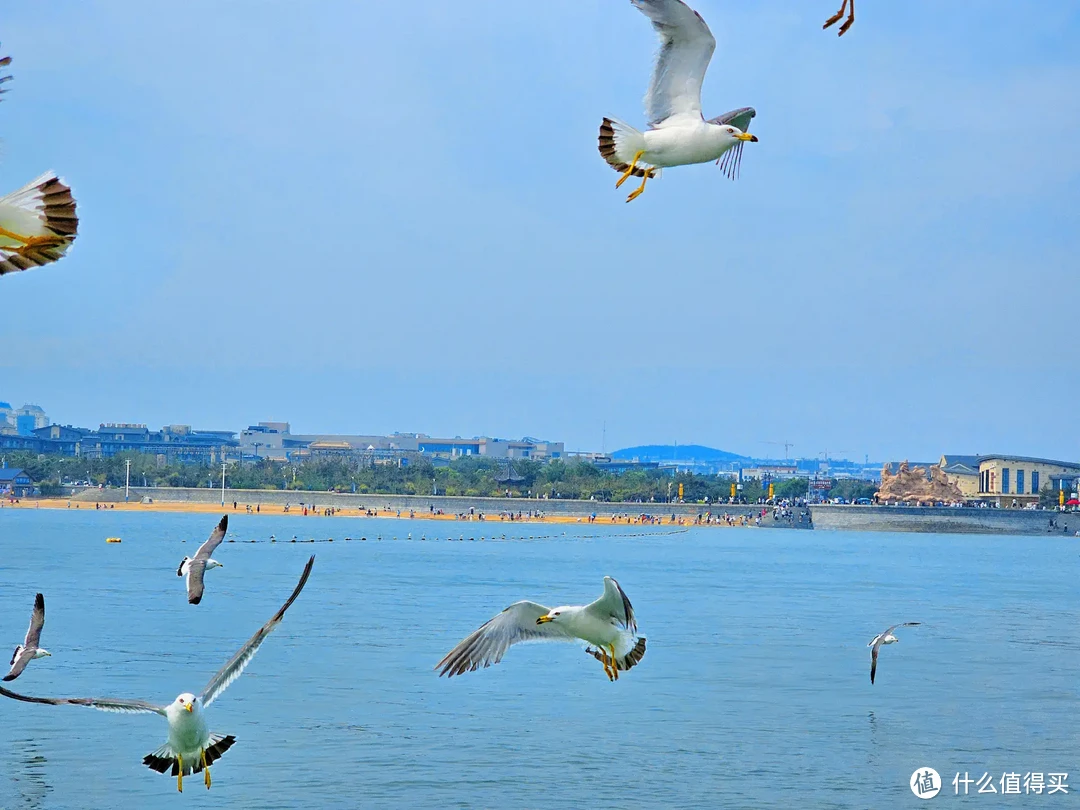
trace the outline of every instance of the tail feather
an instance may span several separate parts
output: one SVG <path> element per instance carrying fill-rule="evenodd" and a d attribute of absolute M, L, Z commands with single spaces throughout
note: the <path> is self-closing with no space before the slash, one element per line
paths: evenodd
<path fill-rule="evenodd" d="M 28 247 L 6 237 L 0 247 L 0 274 L 24 270 L 54 262 L 62 257 L 76 237 L 78 228 L 76 204 L 69 187 L 52 172 L 48 172 L 21 188 L 0 198 L 0 225 L 23 236 L 37 237 L 39 243 Z"/>
<path fill-rule="evenodd" d="M 170 745 L 166 744 L 150 754 L 144 756 L 143 764 L 160 774 L 168 773 L 172 776 L 179 776 L 179 760 Z M 205 750 L 206 765 L 211 765 L 219 759 L 235 742 L 235 737 L 231 735 L 223 735 L 212 733 L 208 745 Z M 182 774 L 186 776 L 203 771 L 202 757 L 198 757 L 191 761 L 184 761 Z"/>
<path fill-rule="evenodd" d="M 640 637 L 634 647 L 624 656 L 616 660 L 617 667 L 619 671 L 624 671 L 628 670 L 640 662 L 644 655 L 646 647 L 646 638 Z M 597 649 L 589 647 L 585 651 L 601 662 L 609 661 L 609 657 L 604 653 Z"/>
<path fill-rule="evenodd" d="M 600 125 L 598 144 L 600 154 L 617 172 L 624 173 L 629 169 L 635 155 L 645 149 L 645 138 L 643 133 L 618 120 L 605 117 Z M 650 178 L 659 175 L 659 169 L 651 169 L 648 164 L 644 164 L 639 160 L 632 173 L 636 177 L 644 177 L 646 170 L 650 171 Z"/>

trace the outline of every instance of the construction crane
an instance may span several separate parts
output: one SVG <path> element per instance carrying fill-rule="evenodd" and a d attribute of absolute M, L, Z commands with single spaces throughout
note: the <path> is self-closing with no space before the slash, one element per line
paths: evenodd
<path fill-rule="evenodd" d="M 795 444 L 788 441 L 776 442 L 778 441 L 766 441 L 762 443 L 773 445 L 783 445 L 785 453 L 784 457 L 785 461 L 789 459 L 789 448 L 795 446 Z"/>

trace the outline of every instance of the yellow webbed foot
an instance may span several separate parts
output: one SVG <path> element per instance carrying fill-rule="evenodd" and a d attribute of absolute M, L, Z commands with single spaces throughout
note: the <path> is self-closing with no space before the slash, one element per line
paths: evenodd
<path fill-rule="evenodd" d="M 211 781 L 210 768 L 207 763 L 205 750 L 203 750 L 201 754 L 204 773 L 204 781 L 205 785 L 208 790 L 211 788 Z"/>
<path fill-rule="evenodd" d="M 183 762 L 182 757 L 178 755 L 177 757 L 178 773 L 178 783 L 177 781 L 178 792 L 182 793 L 183 789 Z"/>
<path fill-rule="evenodd" d="M 632 175 L 636 167 L 638 160 L 643 156 L 644 151 L 640 149 L 634 156 L 627 170 L 620 177 L 616 184 L 616 188 L 619 188 L 624 183 L 626 179 Z"/>
<path fill-rule="evenodd" d="M 618 668 L 614 644 L 610 645 L 612 666 L 612 671 L 614 676 L 613 681 L 617 681 L 619 679 Z"/>

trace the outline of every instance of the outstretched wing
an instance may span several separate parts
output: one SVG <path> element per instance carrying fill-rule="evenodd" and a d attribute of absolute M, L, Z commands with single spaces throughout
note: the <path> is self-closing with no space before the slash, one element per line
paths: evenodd
<path fill-rule="evenodd" d="M 646 117 L 653 128 L 672 116 L 688 115 L 701 118 L 701 88 L 704 76 L 715 48 L 715 40 L 708 27 L 700 15 L 680 0 L 632 0 L 630 1 L 650 19 L 661 40 L 661 45 L 645 100 Z"/>
<path fill-rule="evenodd" d="M 895 624 L 887 629 L 883 635 L 883 636 L 887 636 L 899 627 L 917 626 L 921 624 L 921 622 L 905 622 L 903 623 Z"/>
<path fill-rule="evenodd" d="M 204 592 L 204 577 L 206 566 L 205 560 L 189 560 L 186 582 L 189 603 L 196 605 L 200 603 Z"/>
<path fill-rule="evenodd" d="M 586 610 L 592 611 L 603 616 L 605 620 L 610 616 L 614 618 L 624 627 L 632 632 L 637 633 L 637 627 L 633 608 L 628 598 L 617 581 L 609 576 L 604 576 L 604 594 L 594 602 L 587 606 Z"/>
<path fill-rule="evenodd" d="M 464 639 L 435 666 L 441 676 L 446 675 L 450 677 L 498 663 L 511 645 L 524 641 L 545 640 L 574 640 L 574 636 L 568 633 L 563 626 L 556 622 L 537 624 L 537 619 L 549 613 L 549 608 L 534 602 L 521 601 L 511 605 Z"/>
<path fill-rule="evenodd" d="M 880 643 L 875 643 L 872 648 L 872 658 L 870 674 L 870 678 L 872 685 L 874 682 L 878 658 Z"/>
<path fill-rule="evenodd" d="M 5 682 L 11 681 L 15 679 L 23 672 L 30 661 L 33 660 L 34 651 L 21 646 L 16 649 L 10 663 L 10 671 L 1 679 Z"/>
<path fill-rule="evenodd" d="M 726 113 L 709 120 L 708 122 L 720 125 L 729 125 L 734 126 L 746 133 L 751 121 L 756 115 L 756 110 L 752 107 L 743 107 Z"/>
<path fill-rule="evenodd" d="M 50 705 L 71 705 L 91 707 L 102 711 L 122 713 L 152 713 L 164 716 L 166 712 L 166 707 L 139 700 L 134 700 L 107 698 L 45 698 L 28 696 L 12 692 L 0 686 L 0 695 L 20 701 L 34 703 Z"/>
<path fill-rule="evenodd" d="M 307 582 L 313 566 L 315 555 L 312 555 L 307 563 L 299 581 L 287 601 L 210 680 L 200 696 L 203 707 L 207 707 L 234 681 L 238 678 L 270 633 L 277 627 L 288 609 L 299 595 Z"/>
<path fill-rule="evenodd" d="M 29 626 L 23 646 L 27 648 L 35 649 L 39 646 L 40 638 L 45 619 L 45 608 L 43 595 L 37 592 Z"/>
<path fill-rule="evenodd" d="M 208 560 L 211 556 L 213 552 L 221 543 L 226 535 L 229 516 L 225 515 L 206 541 L 199 547 L 193 559 L 198 560 Z"/>

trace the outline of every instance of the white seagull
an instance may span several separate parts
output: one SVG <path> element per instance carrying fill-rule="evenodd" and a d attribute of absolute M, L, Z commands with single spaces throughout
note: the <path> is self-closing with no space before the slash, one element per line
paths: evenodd
<path fill-rule="evenodd" d="M 641 660 L 645 652 L 646 638 L 637 636 L 637 627 L 632 605 L 615 579 L 604 576 L 604 594 L 589 605 L 548 607 L 529 601 L 521 601 L 511 605 L 467 637 L 445 656 L 435 668 L 449 677 L 498 663 L 511 645 L 525 641 L 564 641 L 583 640 L 597 647 L 585 649 L 603 664 L 605 674 L 613 681 L 618 680 L 618 672 L 630 669 Z"/>
<path fill-rule="evenodd" d="M 78 223 L 75 201 L 68 186 L 51 171 L 42 175 L 21 188 L 0 198 L 0 275 L 24 270 L 54 262 L 62 257 L 76 238 Z M 0 69 L 9 66 L 12 60 L 10 56 L 0 57 Z M 0 85 L 10 80 L 9 75 L 0 75 Z"/>
<path fill-rule="evenodd" d="M 199 547 L 193 559 L 185 556 L 177 570 L 177 575 L 186 577 L 186 583 L 189 603 L 196 605 L 200 603 L 204 592 L 204 574 L 206 570 L 224 566 L 210 556 L 217 547 L 222 543 L 227 531 L 228 518 L 225 514 L 206 542 Z"/>
<path fill-rule="evenodd" d="M 51 656 L 50 652 L 40 647 L 40 638 L 45 618 L 45 608 L 43 595 L 39 592 L 36 596 L 29 627 L 23 643 L 15 648 L 10 664 L 11 668 L 8 674 L 3 677 L 3 681 L 12 681 L 20 675 L 31 660 Z"/>
<path fill-rule="evenodd" d="M 756 112 L 752 107 L 744 107 L 709 120 L 703 118 L 701 103 L 702 81 L 715 48 L 715 39 L 701 16 L 680 0 L 631 0 L 632 4 L 648 16 L 660 37 L 661 45 L 645 100 L 648 129 L 642 132 L 614 118 L 603 118 L 599 135 L 599 151 L 606 161 L 622 175 L 616 183 L 617 189 L 631 174 L 642 178 L 642 184 L 627 197 L 629 203 L 644 191 L 647 180 L 658 175 L 660 168 L 717 161 L 730 179 L 738 177 L 744 141 L 756 142 L 758 138 L 745 131 Z"/>
<path fill-rule="evenodd" d="M 70 705 L 87 706 L 104 711 L 126 713 L 152 713 L 164 716 L 169 724 L 168 741 L 143 759 L 143 763 L 153 770 L 163 774 L 168 772 L 177 777 L 177 788 L 182 793 L 184 776 L 202 771 L 207 789 L 211 786 L 210 765 L 234 744 L 235 736 L 209 732 L 203 711 L 234 681 L 239 677 L 267 637 L 276 627 L 306 584 L 315 559 L 312 554 L 295 589 L 285 603 L 210 680 L 198 697 L 191 693 L 181 693 L 170 705 L 162 706 L 139 700 L 104 698 L 45 698 L 25 696 L 0 687 L 0 695 L 27 702 L 55 705 Z"/>
<path fill-rule="evenodd" d="M 870 678 L 872 684 L 874 683 L 880 646 L 884 644 L 898 643 L 899 639 L 892 633 L 896 628 L 902 627 L 916 626 L 922 624 L 919 622 L 906 622 L 891 626 L 887 630 L 873 638 L 867 646 L 872 648 Z"/>

